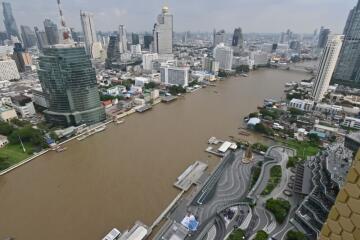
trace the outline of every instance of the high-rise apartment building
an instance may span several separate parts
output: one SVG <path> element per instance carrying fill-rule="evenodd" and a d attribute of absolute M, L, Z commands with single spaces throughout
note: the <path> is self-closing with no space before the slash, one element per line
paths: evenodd
<path fill-rule="evenodd" d="M 169 11 L 168 7 L 164 6 L 160 15 L 158 15 L 157 22 L 154 26 L 153 33 L 153 37 L 154 39 L 153 44 L 153 48 L 154 52 L 161 54 L 172 54 L 173 50 L 173 15 L 169 13 Z"/>
<path fill-rule="evenodd" d="M 326 46 L 329 34 L 330 34 L 330 29 L 328 29 L 323 27 L 322 26 L 320 30 L 319 37 L 317 47 L 322 49 L 323 48 Z"/>
<path fill-rule="evenodd" d="M 329 37 L 328 41 L 324 49 L 320 60 L 318 73 L 315 80 L 312 93 L 312 98 L 316 101 L 321 101 L 329 86 L 339 55 L 343 42 L 343 35 L 334 35 Z"/>
<path fill-rule="evenodd" d="M 124 25 L 120 25 L 119 28 L 119 41 L 120 53 L 122 54 L 128 52 L 127 39 L 127 33 Z"/>
<path fill-rule="evenodd" d="M 22 46 L 21 43 L 15 43 L 14 51 L 13 54 L 13 58 L 15 61 L 19 72 L 25 72 L 26 70 L 26 66 L 32 65 L 32 59 L 30 53 L 25 50 Z"/>
<path fill-rule="evenodd" d="M 213 53 L 214 57 L 217 62 L 219 62 L 219 68 L 223 70 L 230 70 L 232 69 L 233 53 L 233 49 L 230 47 L 224 45 L 224 43 L 221 43 L 215 47 Z"/>
<path fill-rule="evenodd" d="M 189 72 L 190 68 L 188 67 L 180 67 L 164 66 L 166 67 L 161 67 L 160 70 L 161 82 L 167 85 L 176 85 L 184 87 L 188 86 L 189 76 Z"/>
<path fill-rule="evenodd" d="M 15 19 L 13 15 L 11 4 L 8 2 L 2 2 L 3 9 L 4 23 L 7 34 L 9 39 L 13 36 L 16 37 L 21 41 L 21 37 L 19 33 L 17 25 Z"/>
<path fill-rule="evenodd" d="M 142 65 L 144 70 L 147 71 L 152 71 L 153 69 L 153 61 L 158 59 L 159 58 L 157 53 L 146 53 L 148 54 L 143 54 L 142 57 Z"/>
<path fill-rule="evenodd" d="M 44 31 L 41 31 L 37 28 L 39 27 L 34 27 L 35 35 L 36 35 L 37 43 L 39 50 L 41 50 L 48 45 L 48 42 L 46 34 Z"/>
<path fill-rule="evenodd" d="M 22 26 L 24 25 L 20 26 L 21 32 L 23 43 L 25 48 L 30 48 L 36 45 L 36 36 L 33 30 L 28 26 Z"/>
<path fill-rule="evenodd" d="M 95 27 L 93 17 L 93 13 L 81 11 L 80 13 L 81 23 L 84 34 L 85 45 L 87 53 L 93 58 L 97 58 L 99 54 L 95 53 L 96 48 L 93 46 L 97 45 L 97 39 Z"/>
<path fill-rule="evenodd" d="M 49 19 L 45 19 L 44 22 L 44 27 L 47 38 L 48 45 L 54 45 L 59 44 L 59 31 L 57 25 Z"/>
<path fill-rule="evenodd" d="M 355 7 L 350 11 L 344 30 L 344 42 L 342 48 L 336 68 L 333 78 L 334 82 L 345 85 L 349 85 L 353 86 L 360 87 L 360 0 Z"/>
<path fill-rule="evenodd" d="M 105 120 L 105 112 L 101 104 L 97 87 L 96 74 L 94 69 L 84 47 L 76 47 L 75 45 L 67 44 L 65 45 L 58 45 L 43 49 L 43 55 L 40 56 L 38 75 L 45 95 L 48 96 L 49 108 L 44 112 L 47 121 L 57 125 L 66 126 L 97 123 Z"/>
<path fill-rule="evenodd" d="M 132 45 L 135 45 L 140 44 L 139 34 L 133 33 L 132 34 Z"/>
<path fill-rule="evenodd" d="M 336 201 L 329 214 L 320 234 L 319 240 L 329 240 L 338 239 L 355 240 L 360 239 L 360 152 L 358 152 L 352 167 L 349 171 L 347 177 L 345 184 L 337 196 Z"/>
<path fill-rule="evenodd" d="M 15 61 L 11 59 L 0 59 L 0 81 L 5 81 L 16 80 L 20 79 L 20 75 L 16 65 Z"/>

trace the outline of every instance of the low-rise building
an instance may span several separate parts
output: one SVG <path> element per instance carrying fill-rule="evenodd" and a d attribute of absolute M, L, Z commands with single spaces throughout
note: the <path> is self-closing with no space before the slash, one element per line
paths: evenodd
<path fill-rule="evenodd" d="M 151 81 L 147 78 L 143 77 L 135 77 L 135 86 L 141 87 L 145 87 L 143 86 Z"/>
<path fill-rule="evenodd" d="M 343 121 L 342 126 L 350 128 L 352 128 L 360 130 L 360 120 L 359 118 L 349 117 L 345 117 L 344 122 Z"/>
<path fill-rule="evenodd" d="M 0 135 L 0 148 L 2 148 L 6 146 L 9 142 L 7 137 L 2 135 Z"/>
<path fill-rule="evenodd" d="M 46 95 L 43 91 L 41 87 L 39 88 L 35 88 L 31 90 L 32 92 L 32 100 L 35 104 L 44 108 L 48 108 L 49 106 L 48 99 Z"/>
<path fill-rule="evenodd" d="M 31 99 L 31 98 L 21 95 L 17 95 L 19 96 L 12 97 L 12 105 L 15 110 L 22 118 L 33 117 L 36 113 L 33 103 Z"/>
<path fill-rule="evenodd" d="M 314 106 L 314 101 L 309 100 L 305 99 L 306 100 L 297 99 L 293 99 L 289 102 L 288 106 L 291 108 L 294 108 L 303 111 L 312 111 L 312 110 Z"/>
<path fill-rule="evenodd" d="M 122 95 L 123 92 L 126 92 L 126 87 L 121 85 L 116 85 L 116 86 L 106 89 L 106 94 L 114 97 Z"/>
<path fill-rule="evenodd" d="M 18 117 L 15 110 L 13 110 L 15 109 L 7 106 L 1 106 L 0 109 L 0 118 L 2 121 L 9 122 L 13 119 L 19 118 Z"/>
<path fill-rule="evenodd" d="M 320 103 L 318 103 L 315 107 L 315 111 L 323 113 L 328 114 L 336 115 L 341 113 L 343 111 L 343 107 L 341 106 L 336 105 L 332 105 Z"/>

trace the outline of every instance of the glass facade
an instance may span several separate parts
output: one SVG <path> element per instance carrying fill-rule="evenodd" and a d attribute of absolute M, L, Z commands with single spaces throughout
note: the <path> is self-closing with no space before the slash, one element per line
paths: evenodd
<path fill-rule="evenodd" d="M 334 82 L 345 85 L 349 85 L 359 87 L 360 85 L 360 3 L 358 3 L 356 7 L 350 11 L 346 24 L 344 31 L 345 36 L 343 46 L 340 54 L 339 59 L 333 78 Z"/>
<path fill-rule="evenodd" d="M 92 66 L 89 57 L 86 55 L 85 48 L 81 47 L 67 46 L 63 48 L 61 44 L 60 47 L 45 48 L 39 62 L 39 68 L 38 72 L 42 87 L 49 99 L 49 109 L 45 111 L 45 116 L 48 121 L 57 125 L 69 126 L 73 125 L 92 124 L 105 120 L 105 112 L 101 104 L 97 87 L 96 76 L 95 70 Z"/>

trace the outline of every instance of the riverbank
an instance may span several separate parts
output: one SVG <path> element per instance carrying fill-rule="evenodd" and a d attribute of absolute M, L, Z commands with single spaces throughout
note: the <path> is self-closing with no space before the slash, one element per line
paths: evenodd
<path fill-rule="evenodd" d="M 127 117 L 126 122 L 120 125 L 110 124 L 107 130 L 82 141 L 72 141 L 63 145 L 69 149 L 61 154 L 52 151 L 8 173 L 0 177 L 0 209 L 2 213 L 0 217 L 0 239 L 11 235 L 19 239 L 100 239 L 114 227 L 121 229 L 129 229 L 138 219 L 149 226 L 180 192 L 172 186 L 176 179 L 193 161 L 200 160 L 209 165 L 210 171 L 218 162 L 218 158 L 209 155 L 202 150 L 206 148 L 209 136 L 216 136 L 223 139 L 233 136 L 239 137 L 238 128 L 242 126 L 242 119 L 250 112 L 256 110 L 257 106 L 263 104 L 264 98 L 283 96 L 284 83 L 291 81 L 300 81 L 308 76 L 303 74 L 267 69 L 262 69 L 252 73 L 246 78 L 230 78 L 218 83 L 217 87 L 209 87 L 180 99 L 170 104 L 160 104 L 151 111 L 141 114 L 133 114 Z M 248 141 L 255 142 L 260 140 L 255 136 L 240 136 Z"/>

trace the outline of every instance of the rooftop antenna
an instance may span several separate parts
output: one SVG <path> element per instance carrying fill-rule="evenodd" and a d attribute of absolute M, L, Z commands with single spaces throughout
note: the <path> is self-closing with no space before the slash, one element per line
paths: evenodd
<path fill-rule="evenodd" d="M 63 40 L 65 43 L 70 43 L 72 39 L 71 37 L 71 33 L 70 29 L 66 26 L 66 23 L 63 14 L 63 12 L 61 4 L 61 0 L 57 0 L 58 7 L 61 20 L 61 26 L 62 30 Z"/>

